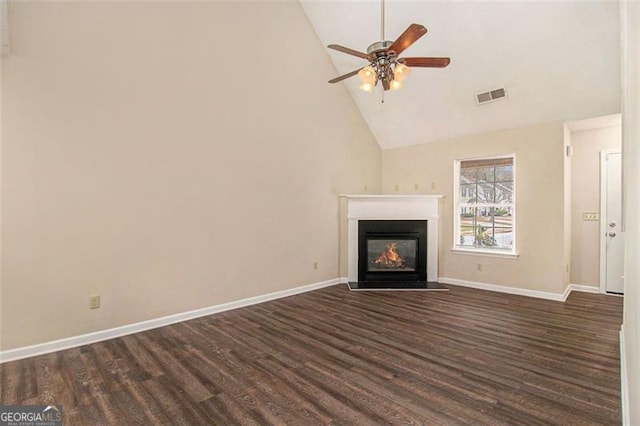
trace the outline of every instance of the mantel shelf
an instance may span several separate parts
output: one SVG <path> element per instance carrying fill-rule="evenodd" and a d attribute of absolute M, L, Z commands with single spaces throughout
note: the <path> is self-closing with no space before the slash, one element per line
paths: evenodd
<path fill-rule="evenodd" d="M 354 195 L 350 194 L 340 194 L 339 196 L 344 198 L 353 199 L 378 199 L 382 200 L 386 199 L 390 200 L 413 199 L 423 199 L 444 198 L 444 195 L 434 194 L 369 194 Z"/>

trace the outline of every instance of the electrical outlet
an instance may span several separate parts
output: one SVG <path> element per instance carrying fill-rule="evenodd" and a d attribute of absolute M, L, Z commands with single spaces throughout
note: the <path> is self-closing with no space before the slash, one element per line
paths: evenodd
<path fill-rule="evenodd" d="M 400 187 L 397 183 L 395 186 L 395 192 L 399 192 L 400 188 Z"/>
<path fill-rule="evenodd" d="M 318 263 L 319 262 L 315 261 L 313 263 L 313 269 L 316 270 L 318 269 Z"/>
<path fill-rule="evenodd" d="M 482 272 L 483 270 L 483 264 L 479 263 L 478 265 L 477 263 L 477 270 L 478 272 Z"/>
<path fill-rule="evenodd" d="M 599 213 L 594 211 L 584 211 L 582 217 L 583 215 L 583 221 L 598 221 L 599 219 Z"/>
<path fill-rule="evenodd" d="M 368 185 L 365 184 L 364 187 L 364 192 L 367 192 L 368 190 Z"/>
<path fill-rule="evenodd" d="M 89 308 L 92 309 L 96 309 L 100 308 L 100 295 L 91 295 L 90 298 Z"/>
<path fill-rule="evenodd" d="M 436 188 L 436 182 L 431 182 L 431 190 L 435 190 Z"/>
<path fill-rule="evenodd" d="M 419 185 L 420 184 L 416 183 L 414 185 L 414 190 L 418 191 L 419 189 Z"/>

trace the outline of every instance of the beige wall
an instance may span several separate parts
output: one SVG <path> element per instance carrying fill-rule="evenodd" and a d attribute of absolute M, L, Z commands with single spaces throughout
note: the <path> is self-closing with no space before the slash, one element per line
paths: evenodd
<path fill-rule="evenodd" d="M 563 126 L 564 137 L 563 156 L 563 264 L 565 265 L 563 277 L 563 291 L 570 285 L 571 265 L 571 230 L 572 222 L 571 209 L 572 189 L 571 185 L 572 173 L 572 168 L 571 159 L 568 153 L 568 149 L 571 144 L 571 134 L 566 123 Z"/>
<path fill-rule="evenodd" d="M 441 211 L 441 246 L 439 276 L 448 278 L 557 293 L 564 292 L 566 277 L 564 230 L 564 123 L 557 122 L 524 128 L 496 132 L 398 149 L 382 151 L 382 189 L 384 193 L 396 193 L 396 185 L 399 193 L 423 193 L 444 195 Z M 510 259 L 454 253 L 451 249 L 453 245 L 453 166 L 456 159 L 503 155 L 516 154 L 517 227 L 516 242 L 519 255 L 518 259 Z M 483 272 L 476 271 L 479 263 L 483 264 Z"/>
<path fill-rule="evenodd" d="M 599 287 L 599 273 L 600 225 L 598 221 L 583 221 L 583 212 L 600 212 L 600 150 L 621 150 L 621 130 L 620 126 L 607 127 L 587 130 L 575 131 L 571 132 L 571 143 L 573 147 L 573 154 L 571 158 L 571 186 L 572 190 L 571 203 L 571 215 L 572 219 L 571 234 L 571 283 Z"/>
<path fill-rule="evenodd" d="M 380 190 L 380 150 L 344 87 L 325 83 L 336 73 L 297 2 L 111 2 L 13 2 L 11 11 L 12 53 L 2 64 L 3 119 L 2 138 L 2 349 L 9 349 L 121 325 L 308 284 L 338 277 L 338 194 Z M 89 295 L 102 295 L 102 309 L 88 310 Z"/>
<path fill-rule="evenodd" d="M 628 425 L 640 425 L 640 361 L 640 299 L 640 221 L 640 91 L 640 20 L 640 2 L 621 1 L 623 53 L 623 112 L 622 121 L 623 135 L 623 177 L 625 209 L 625 286 L 623 327 L 627 373 L 623 383 L 628 391 L 626 400 L 629 417 L 625 420 Z"/>
<path fill-rule="evenodd" d="M 3 246 L 2 241 L 4 233 L 2 219 L 2 193 L 0 192 L 0 351 L 3 347 L 2 327 L 3 309 L 3 292 L 2 277 L 3 263 L 2 248 Z M 2 178 L 3 174 L 2 167 L 2 152 L 3 150 L 1 144 L 2 140 L 3 128 L 2 95 L 2 84 L 0 84 L 0 189 L 3 187 Z M 2 64 L 4 61 L 4 55 L 0 55 L 0 83 L 2 80 Z"/>

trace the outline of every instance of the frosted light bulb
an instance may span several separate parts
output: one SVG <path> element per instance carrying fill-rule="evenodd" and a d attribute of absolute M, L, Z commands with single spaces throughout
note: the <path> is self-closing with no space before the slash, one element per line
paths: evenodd
<path fill-rule="evenodd" d="M 390 83 L 390 90 L 394 91 L 397 90 L 401 89 L 403 87 L 403 83 L 401 82 L 396 80 L 392 80 Z"/>
<path fill-rule="evenodd" d="M 360 79 L 363 83 L 367 83 L 371 84 L 375 83 L 376 73 L 374 69 L 370 66 L 368 66 L 358 71 L 358 75 Z"/>
<path fill-rule="evenodd" d="M 401 82 L 405 80 L 408 76 L 410 73 L 410 68 L 405 65 L 401 63 L 399 63 L 395 66 L 394 73 L 394 80 Z"/>
<path fill-rule="evenodd" d="M 359 89 L 364 91 L 368 93 L 372 93 L 374 85 L 371 83 L 362 83 L 359 87 Z"/>

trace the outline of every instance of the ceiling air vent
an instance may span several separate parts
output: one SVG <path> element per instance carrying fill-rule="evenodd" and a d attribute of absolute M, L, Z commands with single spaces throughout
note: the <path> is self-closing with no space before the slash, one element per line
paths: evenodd
<path fill-rule="evenodd" d="M 500 88 L 485 92 L 476 93 L 476 101 L 478 105 L 487 103 L 506 98 L 506 92 L 505 88 Z"/>

